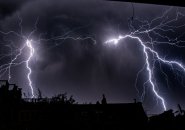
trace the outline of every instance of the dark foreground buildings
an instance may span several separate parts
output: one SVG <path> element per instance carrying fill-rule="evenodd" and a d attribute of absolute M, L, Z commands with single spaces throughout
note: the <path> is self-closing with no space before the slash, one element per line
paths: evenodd
<path fill-rule="evenodd" d="M 183 110 L 175 117 L 171 110 L 169 111 L 157 116 L 153 116 L 149 120 L 144 111 L 141 103 L 115 104 L 107 104 L 105 96 L 104 95 L 101 103 L 93 104 L 75 104 L 72 98 L 67 99 L 65 94 L 55 97 L 51 99 L 42 98 L 26 100 L 21 98 L 21 90 L 16 85 L 12 85 L 5 81 L 0 81 L 1 85 L 0 90 L 0 130 L 63 130 L 73 129 L 94 130 L 108 130 L 106 129 L 119 130 L 141 129 L 143 130 L 148 129 L 173 128 L 183 129 L 183 125 L 184 117 Z M 10 90 L 10 86 L 12 87 Z M 169 127 L 165 127 L 168 125 Z"/>

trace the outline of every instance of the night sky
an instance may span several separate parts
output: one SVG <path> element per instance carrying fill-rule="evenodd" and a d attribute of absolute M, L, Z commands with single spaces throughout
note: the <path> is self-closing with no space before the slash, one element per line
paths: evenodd
<path fill-rule="evenodd" d="M 139 102 L 143 88 L 143 84 L 147 79 L 147 75 L 146 70 L 142 72 L 138 79 L 137 87 L 140 93 L 137 93 L 135 86 L 136 77 L 138 72 L 144 65 L 144 58 L 141 46 L 134 40 L 129 39 L 122 41 L 116 46 L 106 46 L 104 41 L 116 37 L 121 34 L 127 34 L 130 30 L 128 24 L 133 17 L 149 21 L 162 15 L 164 11 L 170 8 L 169 6 L 140 4 L 135 4 L 119 2 L 108 2 L 101 0 L 5 0 L 7 1 L 0 0 L 0 30 L 4 32 L 14 31 L 27 37 L 36 26 L 37 29 L 30 37 L 33 41 L 35 52 L 30 64 L 32 71 L 31 78 L 33 82 L 33 86 L 36 94 L 39 87 L 44 96 L 51 97 L 56 94 L 66 92 L 70 95 L 73 95 L 77 102 L 82 103 L 94 103 L 102 98 L 102 94 L 105 94 L 109 103 L 118 103 L 133 102 L 135 97 Z M 168 76 L 168 82 L 165 76 L 160 72 L 160 64 L 156 64 L 155 82 L 158 86 L 158 92 L 164 97 L 168 109 L 172 108 L 176 109 L 178 103 L 185 107 L 185 89 L 183 83 L 185 84 L 185 74 L 175 66 L 173 70 L 169 65 L 161 64 L 163 69 Z M 179 61 L 185 64 L 185 48 L 181 47 L 169 46 L 164 43 L 155 45 L 155 49 L 162 57 Z M 14 49 L 19 48 L 25 43 L 25 39 L 19 37 L 11 33 L 6 35 L 0 33 L 0 57 L 4 54 L 10 54 L 10 47 Z M 26 76 L 28 72 L 24 64 L 11 68 L 12 76 L 11 83 L 15 83 L 24 90 L 22 91 L 29 96 L 30 90 Z M 163 111 L 160 101 L 157 102 L 156 98 L 152 92 L 150 85 L 146 85 L 146 94 L 143 103 L 145 110 L 150 113 L 155 112 L 159 112 Z M 180 40 L 185 40 L 183 35 L 185 27 L 183 26 L 174 29 L 174 33 L 167 33 L 168 37 L 173 38 L 182 35 Z M 65 39 L 67 40 L 55 39 L 47 40 L 45 39 L 56 38 L 59 36 L 66 37 L 90 37 L 94 39 L 79 40 Z M 185 14 L 185 8 L 178 8 L 174 7 L 167 15 L 171 18 L 176 17 L 177 10 Z M 0 59 L 0 64 L 10 63 L 11 55 Z M 183 25 L 185 17 L 181 16 L 178 21 L 173 22 L 173 25 Z M 16 61 L 20 61 L 28 57 L 28 50 L 24 50 L 23 55 Z M 139 27 L 141 23 L 135 21 L 132 25 Z M 155 34 L 150 34 L 156 39 L 165 41 L 166 40 L 158 38 Z M 8 79 L 7 73 L 1 77 L 1 79 Z M 146 36 L 140 35 L 144 40 Z M 178 45 L 183 46 L 183 42 Z M 155 24 L 159 24 L 158 20 Z M 22 21 L 20 25 L 20 18 Z M 160 33 L 165 33 L 161 31 Z"/>

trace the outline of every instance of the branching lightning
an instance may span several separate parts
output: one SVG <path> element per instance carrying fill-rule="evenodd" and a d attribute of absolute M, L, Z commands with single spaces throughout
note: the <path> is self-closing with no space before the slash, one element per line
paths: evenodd
<path fill-rule="evenodd" d="M 134 20 L 142 24 L 138 27 L 140 28 L 135 29 L 131 22 L 129 25 L 130 29 L 131 30 L 129 34 L 121 35 L 120 35 L 116 38 L 110 39 L 105 42 L 105 44 L 112 44 L 117 45 L 120 41 L 128 38 L 133 39 L 135 39 L 140 44 L 143 49 L 143 53 L 145 57 L 145 64 L 143 68 L 138 72 L 136 80 L 136 86 L 137 84 L 137 79 L 140 73 L 146 69 L 148 76 L 147 81 L 142 85 L 144 86 L 142 96 L 141 94 L 141 99 L 142 101 L 145 94 L 145 86 L 147 82 L 149 82 L 151 87 L 154 94 L 161 102 L 162 106 L 164 110 L 167 110 L 166 102 L 164 98 L 160 93 L 159 95 L 158 87 L 154 80 L 156 79 L 155 75 L 154 74 L 155 62 L 157 61 L 161 64 L 161 63 L 169 65 L 174 71 L 173 67 L 175 66 L 182 70 L 185 74 L 185 67 L 182 63 L 177 60 L 167 60 L 160 55 L 154 48 L 155 45 L 161 44 L 165 44 L 181 48 L 185 46 L 179 44 L 184 42 L 183 40 L 179 40 L 184 34 L 180 35 L 180 36 L 173 39 L 167 36 L 167 32 L 168 33 L 175 33 L 175 29 L 177 29 L 181 28 L 185 26 L 185 24 L 177 26 L 174 26 L 173 23 L 177 21 L 182 17 L 184 17 L 184 15 L 178 11 L 178 8 L 176 11 L 176 17 L 172 19 L 168 19 L 168 13 L 173 9 L 171 8 L 170 8 L 164 12 L 163 15 L 154 19 L 150 22 L 146 20 L 144 21 L 137 19 Z M 166 73 L 160 68 L 166 79 L 168 85 L 168 77 Z M 152 26 L 156 21 L 160 21 L 160 23 L 153 27 Z M 154 39 L 150 34 L 154 34 L 157 38 Z M 163 40 L 162 41 L 158 40 L 154 40 L 158 38 Z M 159 32 L 165 32 L 166 34 L 162 34 Z M 153 64 L 152 64 L 150 60 L 153 60 Z M 150 40 L 144 40 L 148 38 Z M 152 57 L 149 55 L 152 54 Z M 137 91 L 139 92 L 138 88 Z"/>
<path fill-rule="evenodd" d="M 79 29 L 81 29 L 84 27 L 79 27 L 69 31 L 64 34 L 60 36 L 53 37 L 48 39 L 45 39 L 40 37 L 39 40 L 34 40 L 36 41 L 30 40 L 30 38 L 37 30 L 38 17 L 35 23 L 34 29 L 30 32 L 28 36 L 23 35 L 23 31 L 22 22 L 23 22 L 22 18 L 18 15 L 20 31 L 20 33 L 13 31 L 12 30 L 7 32 L 0 31 L 0 33 L 2 36 L 6 36 L 13 35 L 24 41 L 22 47 L 19 47 L 15 46 L 14 41 L 4 41 L 7 43 L 1 43 L 4 48 L 1 49 L 9 50 L 7 55 L 4 53 L 0 54 L 0 60 L 4 61 L 3 60 L 8 58 L 10 59 L 8 63 L 2 64 L 1 62 L 0 69 L 0 79 L 7 75 L 8 77 L 8 81 L 10 82 L 12 78 L 12 74 L 11 71 L 13 67 L 18 66 L 23 64 L 27 70 L 28 72 L 26 75 L 29 87 L 31 91 L 31 98 L 35 98 L 36 97 L 35 94 L 33 84 L 32 78 L 31 80 L 32 69 L 30 65 L 31 64 L 31 60 L 33 57 L 36 50 L 34 47 L 36 43 L 39 44 L 43 41 L 59 41 L 61 42 L 54 45 L 52 45 L 49 49 L 53 48 L 62 44 L 65 40 L 69 40 L 70 39 L 75 41 L 79 40 L 82 41 L 86 40 L 90 40 L 95 44 L 96 44 L 96 40 L 92 37 L 91 36 L 81 37 L 75 37 L 68 35 L 71 33 Z M 28 55 L 26 59 L 21 59 L 26 55 Z M 33 44 L 34 42 L 34 46 Z"/>
<path fill-rule="evenodd" d="M 146 70 L 148 76 L 146 82 L 142 85 L 144 86 L 143 91 L 141 95 L 141 100 L 143 100 L 145 96 L 146 91 L 145 90 L 145 86 L 149 83 L 153 92 L 156 97 L 161 103 L 164 110 L 167 110 L 167 103 L 165 99 L 159 91 L 158 86 L 156 83 L 156 78 L 154 74 L 156 61 L 160 64 L 165 64 L 170 66 L 175 73 L 176 69 L 173 68 L 178 67 L 178 71 L 181 70 L 185 73 L 185 65 L 177 60 L 166 60 L 165 56 L 161 56 L 160 52 L 156 51 L 155 46 L 163 44 L 179 48 L 183 48 L 185 47 L 184 43 L 185 41 L 180 39 L 185 35 L 185 33 L 182 33 L 177 37 L 172 38 L 167 35 L 169 33 L 175 33 L 175 30 L 185 27 L 185 24 L 183 24 L 176 26 L 173 24 L 180 19 L 185 17 L 184 13 L 183 15 L 177 8 L 175 18 L 168 18 L 168 14 L 173 8 L 169 8 L 160 16 L 155 18 L 150 21 L 146 20 L 141 20 L 135 17 L 133 22 L 129 22 L 129 26 L 130 32 L 124 35 L 120 35 L 115 38 L 105 41 L 105 44 L 113 44 L 117 46 L 122 40 L 127 39 L 134 39 L 142 47 L 142 51 L 144 55 L 145 62 L 144 65 L 137 75 L 136 82 L 136 88 L 139 94 L 141 92 L 137 88 L 137 81 L 140 73 Z M 43 41 L 50 41 L 48 42 L 59 41 L 57 44 L 52 44 L 51 48 L 61 45 L 65 40 L 72 40 L 76 41 L 90 40 L 96 45 L 96 40 L 92 36 L 80 37 L 82 36 L 75 37 L 70 35 L 70 33 L 82 28 L 84 27 L 79 27 L 69 31 L 62 35 L 49 38 L 41 38 L 41 34 L 38 40 L 33 40 L 32 35 L 35 35 L 35 32 L 37 32 L 37 27 L 38 19 L 36 20 L 35 25 L 33 31 L 30 32 L 28 36 L 23 35 L 23 30 L 22 23 L 23 21 L 19 15 L 18 17 L 19 21 L 20 33 L 16 32 L 12 30 L 7 32 L 1 31 L 0 30 L 0 34 L 4 37 L 9 37 L 9 35 L 13 35 L 22 40 L 24 45 L 18 46 L 14 45 L 15 41 L 9 39 L 8 41 L 3 39 L 2 41 L 5 41 L 5 43 L 0 43 L 7 52 L 1 51 L 0 56 L 0 61 L 6 61 L 3 59 L 8 59 L 8 63 L 1 63 L 0 68 L 0 78 L 5 78 L 3 77 L 8 76 L 8 80 L 11 81 L 12 77 L 12 72 L 13 67 L 21 65 L 25 65 L 27 71 L 26 75 L 29 87 L 31 91 L 31 97 L 34 98 L 35 94 L 34 89 L 35 87 L 31 78 L 33 71 L 31 67 L 31 61 L 38 48 L 35 47 Z M 168 82 L 168 75 L 163 71 L 161 66 L 160 70 L 163 74 Z M 137 27 L 133 26 L 135 22 L 139 26 Z M 24 57 L 26 54 L 26 58 Z"/>
<path fill-rule="evenodd" d="M 0 74 L 1 72 L 0 78 L 4 77 L 6 74 L 7 72 L 8 78 L 9 83 L 12 77 L 11 71 L 12 67 L 18 66 L 24 64 L 25 64 L 28 71 L 27 77 L 29 86 L 31 90 L 31 98 L 33 98 L 35 97 L 33 88 L 32 83 L 30 76 L 32 71 L 29 64 L 32 57 L 34 53 L 34 49 L 32 45 L 32 41 L 28 39 L 32 34 L 38 28 L 36 28 L 32 31 L 28 37 L 24 36 L 22 32 L 22 20 L 20 16 L 18 15 L 20 30 L 21 30 L 20 33 L 13 31 L 12 30 L 7 32 L 0 31 L 0 33 L 4 36 L 14 35 L 26 42 L 20 47 L 16 46 L 14 41 L 10 41 L 10 43 L 8 43 L 5 41 L 7 43 L 2 44 L 2 45 L 6 44 L 5 45 L 9 44 L 8 45 L 11 50 L 10 52 L 8 51 L 9 54 L 2 54 L 1 58 L 0 56 L 1 61 L 3 59 L 9 58 L 10 56 L 15 58 L 10 58 L 10 59 L 9 63 L 2 64 L 0 67 Z M 28 55 L 27 59 L 22 59 L 21 57 L 25 56 L 24 51 L 26 49 L 30 50 L 29 57 Z M 36 22 L 37 24 L 37 20 L 38 20 L 37 18 Z M 3 48 L 3 49 L 7 50 L 4 48 Z"/>
<path fill-rule="evenodd" d="M 152 53 L 156 54 L 158 59 L 166 62 L 166 60 L 164 60 L 159 57 L 158 58 L 158 53 L 153 50 L 145 45 L 144 44 L 140 38 L 139 37 L 135 37 L 131 35 L 127 35 L 123 36 L 119 36 L 117 39 L 112 39 L 105 42 L 106 44 L 110 43 L 114 43 L 115 45 L 119 43 L 120 40 L 128 38 L 134 39 L 138 40 L 140 44 L 143 48 L 143 51 L 145 55 L 145 59 L 147 67 L 148 75 L 148 80 L 150 83 L 152 87 L 152 89 L 154 93 L 157 97 L 157 98 L 161 100 L 164 110 L 166 110 L 166 107 L 164 98 L 157 93 L 159 92 L 157 92 L 154 84 L 152 80 L 152 70 L 150 66 L 149 60 L 149 56 L 148 51 L 152 52 Z"/>

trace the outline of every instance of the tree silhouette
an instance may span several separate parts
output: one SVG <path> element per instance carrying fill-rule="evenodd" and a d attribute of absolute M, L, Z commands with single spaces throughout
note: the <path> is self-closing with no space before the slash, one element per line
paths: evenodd
<path fill-rule="evenodd" d="M 54 96 L 51 98 L 51 102 L 54 103 L 67 104 L 74 104 L 76 102 L 74 98 L 72 97 L 74 96 L 70 96 L 69 100 L 67 97 L 67 93 L 62 93 L 64 94 L 58 94 Z"/>

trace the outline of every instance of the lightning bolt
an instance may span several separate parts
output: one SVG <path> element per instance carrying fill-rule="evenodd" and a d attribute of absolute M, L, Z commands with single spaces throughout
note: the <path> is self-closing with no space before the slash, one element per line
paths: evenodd
<path fill-rule="evenodd" d="M 149 58 L 149 56 L 148 51 L 154 53 L 157 57 L 158 59 L 166 62 L 166 60 L 161 59 L 158 55 L 158 53 L 153 50 L 145 45 L 142 40 L 138 37 L 135 37 L 131 35 L 127 35 L 123 36 L 120 36 L 117 38 L 109 40 L 105 42 L 106 44 L 113 43 L 115 45 L 117 45 L 118 44 L 120 40 L 128 38 L 134 39 L 138 41 L 139 41 L 140 45 L 143 47 L 143 51 L 145 55 L 145 61 L 147 66 L 148 76 L 148 80 L 150 83 L 152 87 L 152 89 L 154 93 L 157 97 L 157 98 L 161 100 L 164 110 L 166 110 L 166 107 L 164 98 L 157 93 L 159 92 L 157 92 L 154 84 L 152 80 L 152 71 L 150 67 Z"/>
<path fill-rule="evenodd" d="M 26 64 L 26 67 L 28 71 L 27 78 L 29 83 L 28 83 L 31 90 L 31 98 L 33 98 L 35 97 L 31 79 L 30 76 L 32 72 L 32 71 L 29 64 L 30 64 L 30 61 L 34 53 L 34 49 L 32 45 L 32 40 L 29 40 L 29 37 L 37 30 L 36 25 L 38 21 L 38 19 L 36 20 L 35 27 L 31 32 L 28 37 L 24 36 L 22 32 L 22 19 L 18 14 L 19 23 L 20 31 L 21 29 L 20 33 L 13 31 L 12 30 L 7 32 L 0 31 L 1 34 L 5 36 L 14 35 L 21 39 L 25 40 L 25 42 L 22 47 L 18 47 L 13 44 L 15 43 L 14 41 L 10 41 L 10 45 L 6 40 L 6 43 L 2 43 L 2 45 L 7 44 L 10 49 L 11 50 L 9 54 L 3 54 L 0 58 L 0 60 L 7 60 L 11 55 L 11 57 L 14 56 L 14 58 L 11 58 L 9 63 L 3 64 L 0 67 L 0 71 L 1 73 L 0 78 L 4 77 L 7 72 L 9 83 L 12 77 L 11 70 L 11 69 L 16 66 L 23 65 L 21 64 Z M 30 52 L 28 58 L 24 60 L 21 59 L 22 55 L 23 57 L 24 55 L 23 51 L 27 48 L 26 47 L 28 48 Z M 15 51 L 12 50 L 16 49 L 15 50 Z"/>
<path fill-rule="evenodd" d="M 26 61 L 26 66 L 29 71 L 28 76 L 27 74 L 27 78 L 29 82 L 29 86 L 31 90 L 32 96 L 33 99 L 35 97 L 33 88 L 32 84 L 32 80 L 31 80 L 30 76 L 32 72 L 32 71 L 29 65 L 30 60 L 33 56 L 34 52 L 34 49 L 32 45 L 32 40 L 28 40 L 27 38 L 26 44 L 30 51 L 30 53 L 28 59 Z"/>
<path fill-rule="evenodd" d="M 28 71 L 27 77 L 29 84 L 29 86 L 31 90 L 32 98 L 34 98 L 34 92 L 31 79 L 30 76 L 32 71 L 31 70 L 29 63 L 34 53 L 34 48 L 32 46 L 31 42 L 32 42 L 31 40 L 27 40 L 25 44 L 19 49 L 19 53 L 15 55 L 15 57 L 9 62 L 11 63 L 4 64 L 0 66 L 0 72 L 4 72 L 0 75 L 1 78 L 8 70 L 8 79 L 9 83 L 11 79 L 12 78 L 11 73 L 12 66 L 13 67 L 23 64 L 26 64 L 26 68 L 27 68 L 29 72 Z M 27 60 L 23 60 L 20 62 L 16 62 L 19 58 L 19 57 L 23 55 L 23 50 L 27 47 L 30 51 L 29 56 Z M 2 58 L 3 60 L 3 57 Z"/>
<path fill-rule="evenodd" d="M 171 38 L 166 35 L 169 33 L 176 33 L 175 29 L 179 29 L 184 27 L 185 25 L 185 24 L 180 25 L 178 26 L 174 26 L 174 22 L 177 22 L 179 19 L 184 18 L 185 15 L 181 13 L 178 9 L 177 7 L 176 12 L 176 17 L 171 19 L 168 17 L 168 13 L 174 8 L 168 8 L 162 15 L 150 21 L 145 20 L 143 21 L 137 18 L 133 19 L 136 20 L 129 23 L 130 32 L 129 33 L 124 35 L 120 35 L 114 38 L 110 39 L 109 39 L 104 43 L 107 45 L 113 44 L 113 45 L 117 46 L 120 41 L 128 38 L 136 40 L 143 49 L 142 50 L 145 57 L 145 63 L 143 67 L 138 73 L 136 77 L 136 81 L 135 86 L 136 86 L 137 86 L 137 82 L 139 74 L 146 69 L 148 76 L 147 81 L 142 85 L 144 86 L 142 96 L 141 94 L 141 99 L 142 101 L 145 94 L 145 86 L 148 81 L 150 85 L 154 94 L 158 100 L 160 100 L 162 107 L 166 112 L 167 108 L 167 107 L 165 99 L 159 93 L 158 87 L 155 82 L 154 70 L 155 68 L 155 62 L 158 61 L 160 65 L 161 70 L 164 75 L 168 86 L 168 75 L 164 72 L 163 72 L 161 67 L 161 63 L 168 65 L 174 70 L 174 66 L 181 70 L 185 73 L 185 66 L 180 62 L 176 60 L 168 60 L 162 57 L 154 48 L 155 45 L 166 44 L 172 46 L 174 46 L 180 48 L 184 48 L 185 46 L 180 43 L 185 43 L 185 41 L 179 39 L 184 36 L 183 32 L 180 36 L 173 38 Z M 138 22 L 140 23 L 139 27 L 135 27 L 132 22 Z M 150 61 L 150 59 L 153 60 L 153 65 Z M 163 39 L 160 41 L 155 39 L 160 39 L 158 38 Z M 139 91 L 136 87 L 136 89 L 139 94 Z M 160 32 L 165 32 L 165 34 L 163 33 Z M 153 34 L 153 36 L 150 35 Z M 152 54 L 152 56 L 149 55 Z"/>
<path fill-rule="evenodd" d="M 4 61 L 10 58 L 10 60 L 9 62 L 4 64 L 2 63 L 1 62 L 0 69 L 0 78 L 2 78 L 6 76 L 7 73 L 9 83 L 11 81 L 12 77 L 11 71 L 13 67 L 18 66 L 24 64 L 28 72 L 26 76 L 27 78 L 29 87 L 31 91 L 31 98 L 35 98 L 36 97 L 35 94 L 33 84 L 32 78 L 31 80 L 32 69 L 30 65 L 31 64 L 31 60 L 33 57 L 36 50 L 34 47 L 36 43 L 40 44 L 43 41 L 51 41 L 49 42 L 55 41 L 59 41 L 59 43 L 53 45 L 49 48 L 45 50 L 47 50 L 51 49 L 62 44 L 64 41 L 69 40 L 79 41 L 90 40 L 95 44 L 96 44 L 96 40 L 91 36 L 81 37 L 82 36 L 73 37 L 75 36 L 70 36 L 70 33 L 72 33 L 75 31 L 86 27 L 87 26 L 78 27 L 74 29 L 68 31 L 64 34 L 59 36 L 52 37 L 48 39 L 44 38 L 41 38 L 42 34 L 40 35 L 39 40 L 30 40 L 30 39 L 34 33 L 37 31 L 38 17 L 35 23 L 34 29 L 30 32 L 28 36 L 23 35 L 23 31 L 22 24 L 23 21 L 21 17 L 18 15 L 20 31 L 20 33 L 16 32 L 11 30 L 12 31 L 5 32 L 0 30 L 0 33 L 1 35 L 9 37 L 9 35 L 13 35 L 20 39 L 23 39 L 25 42 L 22 47 L 18 47 L 14 44 L 15 42 L 10 40 L 8 41 L 3 40 L 7 43 L 0 43 L 4 48 L 9 49 L 9 53 L 5 54 L 7 53 L 0 54 L 0 61 Z M 22 56 L 23 58 L 25 54 L 26 56 L 28 53 L 28 57 L 25 59 L 21 59 Z M 34 45 L 33 47 L 33 43 L 35 43 Z"/>
<path fill-rule="evenodd" d="M 113 44 L 117 46 L 120 41 L 128 38 L 136 40 L 142 48 L 142 50 L 145 59 L 145 63 L 142 69 L 138 72 L 135 86 L 137 87 L 137 79 L 140 73 L 146 70 L 148 76 L 143 88 L 144 90 L 141 97 L 143 99 L 145 95 L 145 84 L 149 83 L 155 96 L 161 103 L 164 110 L 167 110 L 167 104 L 163 96 L 159 92 L 158 87 L 156 83 L 155 76 L 154 77 L 155 62 L 157 62 L 169 65 L 176 74 L 176 70 L 172 67 L 177 66 L 179 70 L 185 71 L 185 66 L 180 62 L 176 60 L 168 60 L 160 55 L 154 48 L 154 46 L 162 44 L 168 44 L 168 45 L 184 49 L 185 45 L 181 44 L 185 42 L 185 41 L 180 39 L 185 35 L 185 33 L 181 33 L 178 37 L 172 38 L 166 35 L 169 33 L 175 33 L 175 30 L 185 27 L 185 23 L 174 27 L 174 22 L 176 22 L 181 18 L 185 17 L 184 13 L 183 15 L 177 8 L 175 18 L 169 19 L 168 15 L 172 8 L 168 8 L 161 16 L 155 18 L 150 21 L 145 20 L 141 20 L 138 18 L 134 18 L 134 21 L 128 23 L 130 32 L 124 35 L 120 35 L 115 38 L 105 41 L 105 44 Z M 38 40 L 30 40 L 32 35 L 34 35 L 37 30 L 38 19 L 36 20 L 35 25 L 33 31 L 30 32 L 28 36 L 24 36 L 23 33 L 22 23 L 23 21 L 19 15 L 18 17 L 19 21 L 20 33 L 13 31 L 6 32 L 0 31 L 1 35 L 9 37 L 9 35 L 13 35 L 19 38 L 24 40 L 23 46 L 19 47 L 14 45 L 15 41 L 10 41 L 12 40 L 4 41 L 7 43 L 0 43 L 4 48 L 9 49 L 9 52 L 0 54 L 0 61 L 6 61 L 3 59 L 9 59 L 8 63 L 1 63 L 0 68 L 0 78 L 4 77 L 7 73 L 8 77 L 8 80 L 11 81 L 12 77 L 11 71 L 13 67 L 18 66 L 24 64 L 28 72 L 26 75 L 33 99 L 35 96 L 33 82 L 30 75 L 34 73 L 33 72 L 31 66 L 31 60 L 34 56 L 35 52 L 37 51 L 36 44 L 42 44 L 42 41 L 48 41 L 52 43 L 52 45 L 48 50 L 60 45 L 67 40 L 75 40 L 73 41 L 81 40 L 79 41 L 87 40 L 91 40 L 95 45 L 97 40 L 92 36 L 87 36 L 83 37 L 79 36 L 75 37 L 70 35 L 73 31 L 74 32 L 85 27 L 79 27 L 68 31 L 62 35 L 49 38 L 41 38 L 42 34 L 40 35 Z M 165 76 L 168 82 L 168 75 L 162 71 L 162 66 L 160 69 Z M 25 54 L 29 56 L 25 59 L 21 59 Z M 137 27 L 134 26 L 134 23 L 138 23 L 139 26 Z M 58 42 L 53 45 L 53 41 L 60 41 Z M 152 65 L 150 59 L 154 60 Z M 163 39 L 158 41 L 158 38 Z M 29 51 L 24 52 L 25 49 Z M 139 94 L 138 88 L 137 90 Z"/>

